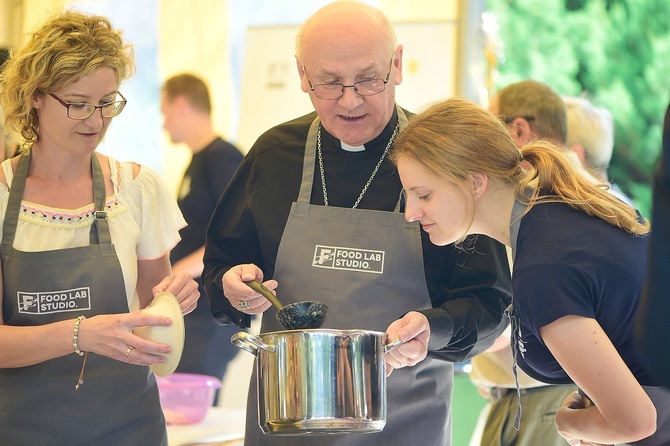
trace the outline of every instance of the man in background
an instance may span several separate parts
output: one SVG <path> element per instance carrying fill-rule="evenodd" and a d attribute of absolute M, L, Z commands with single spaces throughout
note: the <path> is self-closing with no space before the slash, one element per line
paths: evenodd
<path fill-rule="evenodd" d="M 488 109 L 506 124 L 512 138 L 519 148 L 532 141 L 539 139 L 548 139 L 561 146 L 565 146 L 567 135 L 567 119 L 565 106 L 561 97 L 548 86 L 540 82 L 528 79 L 507 86 L 496 93 L 492 98 Z"/>
<path fill-rule="evenodd" d="M 609 184 L 609 191 L 623 201 L 634 207 L 632 200 L 622 192 L 619 186 L 609 180 L 608 173 L 608 168 L 612 157 L 614 141 L 614 124 L 612 114 L 606 108 L 595 106 L 586 99 L 579 97 L 562 97 L 566 107 L 567 119 L 567 136 L 566 145 L 568 149 L 576 155 L 584 169 L 598 181 Z"/>
<path fill-rule="evenodd" d="M 561 386 L 551 385 L 535 380 L 516 367 L 518 382 L 513 372 L 514 363 L 510 342 L 509 327 L 490 349 L 472 358 L 471 380 L 489 401 L 481 412 L 478 426 L 469 445 L 502 446 L 565 446 L 566 442 L 558 433 L 554 423 L 555 413 L 567 396 L 576 390 L 576 386 Z M 532 80 L 526 80 L 506 86 L 495 94 L 488 109 L 506 124 L 517 147 L 521 147 L 534 140 L 547 139 L 561 146 L 565 146 L 568 131 L 565 105 L 561 97 L 545 84 Z M 518 432 L 514 427 L 518 407 L 516 383 L 520 387 L 522 412 L 521 423 Z"/>
<path fill-rule="evenodd" d="M 200 277 L 203 269 L 203 257 L 207 224 L 220 197 L 243 158 L 243 154 L 234 146 L 215 134 L 212 123 L 210 95 L 206 84 L 199 78 L 190 74 L 179 74 L 167 80 L 162 88 L 161 110 L 164 117 L 164 127 L 174 143 L 185 143 L 192 151 L 192 159 L 184 174 L 178 197 L 178 204 L 188 225 L 180 231 L 182 240 L 171 252 L 171 262 L 174 271 L 186 270 L 199 283 L 202 296 L 204 291 Z M 222 379 L 229 363 L 239 350 L 231 344 L 230 339 L 233 334 L 240 331 L 236 326 L 220 326 L 211 315 L 209 304 L 200 304 L 193 312 L 185 316 L 185 344 L 182 358 L 176 372 L 204 374 Z"/>

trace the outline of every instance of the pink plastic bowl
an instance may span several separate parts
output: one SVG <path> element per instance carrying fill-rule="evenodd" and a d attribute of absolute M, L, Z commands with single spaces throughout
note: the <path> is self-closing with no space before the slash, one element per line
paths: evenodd
<path fill-rule="evenodd" d="M 166 377 L 157 377 L 160 400 L 167 424 L 190 424 L 202 421 L 205 417 L 214 400 L 216 390 L 221 387 L 221 381 L 214 377 L 204 375 L 175 373 Z"/>

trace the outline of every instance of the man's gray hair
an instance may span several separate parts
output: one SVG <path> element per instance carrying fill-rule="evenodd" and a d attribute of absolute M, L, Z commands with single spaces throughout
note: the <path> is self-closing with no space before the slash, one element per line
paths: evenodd
<path fill-rule="evenodd" d="M 596 106 L 586 99 L 581 97 L 563 97 L 566 108 L 568 133 L 566 143 L 568 147 L 574 144 L 580 144 L 584 149 L 586 167 L 590 169 L 608 169 L 612 155 L 614 140 L 614 126 L 613 117 L 610 111 L 602 107 Z"/>

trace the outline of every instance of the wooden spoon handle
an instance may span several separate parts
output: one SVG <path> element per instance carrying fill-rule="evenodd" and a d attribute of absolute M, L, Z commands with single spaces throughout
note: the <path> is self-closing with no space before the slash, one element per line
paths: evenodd
<path fill-rule="evenodd" d="M 282 310 L 283 306 L 277 299 L 275 295 L 266 287 L 258 281 L 253 280 L 243 282 L 252 289 L 258 292 L 268 299 L 278 310 Z"/>

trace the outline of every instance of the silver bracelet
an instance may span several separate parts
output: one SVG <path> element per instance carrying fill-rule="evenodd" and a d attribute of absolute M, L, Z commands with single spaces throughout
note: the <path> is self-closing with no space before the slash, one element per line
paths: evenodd
<path fill-rule="evenodd" d="M 74 326 L 73 333 L 73 345 L 74 351 L 77 355 L 82 356 L 84 355 L 84 351 L 83 353 L 79 348 L 78 343 L 78 336 L 80 323 L 84 318 L 85 320 L 85 316 L 81 315 L 76 319 Z"/>

